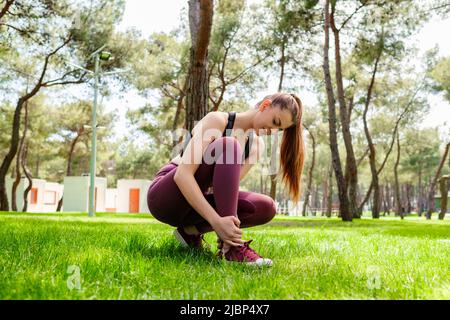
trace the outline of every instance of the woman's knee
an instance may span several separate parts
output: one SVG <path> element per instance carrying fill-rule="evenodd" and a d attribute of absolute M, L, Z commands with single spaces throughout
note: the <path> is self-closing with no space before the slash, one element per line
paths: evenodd
<path fill-rule="evenodd" d="M 264 224 L 269 222 L 275 217 L 276 213 L 276 205 L 274 200 L 270 197 L 265 195 L 261 195 L 261 199 L 258 202 L 257 206 L 258 214 L 258 218 L 259 224 Z"/>
<path fill-rule="evenodd" d="M 221 158 L 225 158 L 226 162 L 223 163 L 228 163 L 231 161 L 240 160 L 243 151 L 241 146 L 239 142 L 235 137 L 226 136 L 218 138 L 211 143 L 211 154 L 216 160 Z"/>

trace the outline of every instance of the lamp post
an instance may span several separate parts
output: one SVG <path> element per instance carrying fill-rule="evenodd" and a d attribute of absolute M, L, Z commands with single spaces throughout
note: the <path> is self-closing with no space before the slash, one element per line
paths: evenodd
<path fill-rule="evenodd" d="M 94 96 L 92 112 L 92 137 L 91 148 L 90 171 L 89 203 L 89 216 L 94 218 L 95 214 L 95 188 L 96 166 L 97 140 L 97 103 L 99 80 L 99 75 L 109 75 L 121 73 L 128 72 L 128 70 L 121 70 L 103 73 L 101 71 L 100 60 L 104 61 L 108 61 L 111 57 L 111 53 L 106 51 L 101 51 L 107 46 L 104 45 L 98 49 L 91 54 L 88 59 L 94 58 L 94 72 L 93 72 L 75 64 L 69 63 L 68 64 L 76 68 L 86 71 L 94 77 Z"/>

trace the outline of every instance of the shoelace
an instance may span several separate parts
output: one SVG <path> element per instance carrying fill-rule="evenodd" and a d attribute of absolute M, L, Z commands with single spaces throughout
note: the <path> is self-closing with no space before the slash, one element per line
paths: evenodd
<path fill-rule="evenodd" d="M 253 260 L 256 260 L 262 257 L 251 248 L 250 249 L 249 244 L 254 240 L 250 240 L 246 242 L 243 245 L 239 247 L 235 247 L 238 251 L 237 250 L 237 254 L 242 260 L 244 257 L 248 257 Z M 219 249 L 218 256 L 219 258 L 223 258 L 224 254 L 222 250 L 223 249 Z M 219 240 L 218 241 L 219 244 L 223 245 L 223 241 Z M 231 251 L 234 248 L 230 248 Z"/>
<path fill-rule="evenodd" d="M 243 246 L 240 247 L 238 252 L 241 256 L 242 258 L 245 257 L 249 257 L 252 261 L 261 258 L 253 249 L 249 247 L 249 244 L 254 240 L 250 240 L 246 242 L 245 242 Z"/>

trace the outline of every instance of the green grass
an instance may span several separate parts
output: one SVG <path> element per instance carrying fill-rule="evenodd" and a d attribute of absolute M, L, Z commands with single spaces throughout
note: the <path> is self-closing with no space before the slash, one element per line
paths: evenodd
<path fill-rule="evenodd" d="M 0 212 L 0 299 L 450 299 L 450 221 L 426 220 L 419 218 L 407 218 L 403 221 L 392 218 L 376 220 L 364 219 L 346 223 L 334 218 L 300 218 L 278 217 L 266 226 L 244 229 L 244 239 L 254 239 L 252 246 L 263 255 L 273 259 L 275 265 L 270 268 L 253 268 L 225 263 L 215 258 L 215 234 L 209 233 L 206 238 L 213 246 L 211 251 L 200 252 L 180 247 L 172 236 L 172 228 L 156 221 L 149 215 L 115 214 L 99 214 L 93 219 L 84 214 L 61 214 L 49 213 L 37 214 Z M 80 288 L 76 288 L 75 274 L 70 265 L 80 270 Z"/>

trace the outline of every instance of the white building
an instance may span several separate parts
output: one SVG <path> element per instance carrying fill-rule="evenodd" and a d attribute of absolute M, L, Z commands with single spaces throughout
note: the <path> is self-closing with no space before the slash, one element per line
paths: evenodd
<path fill-rule="evenodd" d="M 56 212 L 59 201 L 63 195 L 63 190 L 64 188 L 62 184 L 50 182 L 46 182 L 45 187 L 43 203 L 42 207 L 44 212 Z"/>
<path fill-rule="evenodd" d="M 64 181 L 63 211 L 68 212 L 88 212 L 89 206 L 89 200 L 90 176 L 65 176 Z M 95 211 L 100 212 L 106 211 L 105 205 L 107 178 L 97 177 L 95 179 L 95 202 L 94 200 Z"/>
<path fill-rule="evenodd" d="M 41 179 L 32 179 L 32 187 L 28 194 L 27 199 L 28 203 L 27 212 L 44 212 L 45 210 L 44 202 L 46 181 Z M 29 186 L 29 182 L 27 178 L 21 178 L 20 182 L 17 187 L 16 192 L 16 202 L 18 211 L 22 211 L 24 203 L 23 196 L 25 189 Z M 7 177 L 5 183 L 6 181 L 6 186 L 8 201 L 11 210 L 12 196 L 12 190 L 13 184 L 15 179 Z"/>
<path fill-rule="evenodd" d="M 141 213 L 150 213 L 147 205 L 147 193 L 152 181 L 146 180 L 138 180 L 140 179 L 130 180 L 121 179 L 117 181 L 117 198 L 116 205 L 117 203 L 116 212 Z"/>
<path fill-rule="evenodd" d="M 106 212 L 116 212 L 117 210 L 117 203 L 118 193 L 117 189 L 113 189 L 110 188 L 106 189 L 105 207 Z"/>

